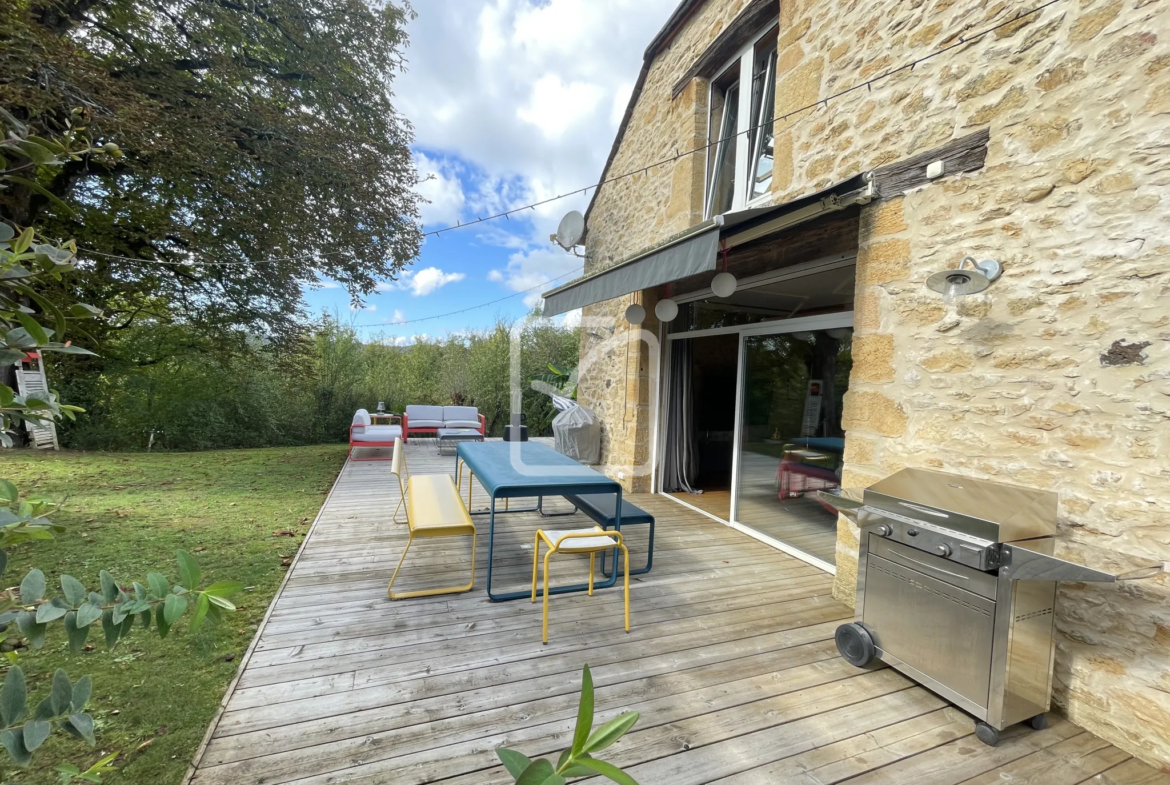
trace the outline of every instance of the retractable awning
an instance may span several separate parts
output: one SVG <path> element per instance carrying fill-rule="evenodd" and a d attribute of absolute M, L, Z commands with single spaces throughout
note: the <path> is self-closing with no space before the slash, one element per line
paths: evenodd
<path fill-rule="evenodd" d="M 867 175 L 860 175 L 813 194 L 781 204 L 742 210 L 714 217 L 606 269 L 570 282 L 544 294 L 543 316 L 551 316 L 716 269 L 721 245 L 728 248 L 761 238 L 828 213 L 873 199 L 872 185 Z"/>

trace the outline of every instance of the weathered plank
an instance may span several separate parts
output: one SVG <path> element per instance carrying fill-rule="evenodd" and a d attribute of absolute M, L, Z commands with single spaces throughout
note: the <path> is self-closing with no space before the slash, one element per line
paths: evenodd
<path fill-rule="evenodd" d="M 538 756 L 558 753 L 573 725 L 583 664 L 595 673 L 598 721 L 630 709 L 644 712 L 636 729 L 605 754 L 645 783 L 896 783 L 988 785 L 992 782 L 1170 785 L 1166 777 L 1064 721 L 1040 733 L 1016 727 L 994 751 L 973 740 L 971 719 L 892 670 L 858 671 L 840 660 L 831 641 L 835 626 L 852 614 L 829 598 L 832 577 L 660 496 L 634 499 L 658 517 L 655 569 L 632 582 L 633 628 L 628 636 L 621 630 L 619 590 L 553 597 L 550 645 L 539 645 L 540 604 L 487 602 L 482 590 L 486 548 L 479 552 L 476 592 L 393 603 L 385 598 L 385 585 L 407 539 L 405 528 L 391 520 L 398 497 L 386 463 L 349 463 L 339 478 L 270 610 L 190 776 L 191 785 L 301 785 L 445 782 L 450 785 L 510 784 L 493 751 L 504 744 Z M 548 520 L 519 512 L 500 520 L 494 579 L 523 589 L 530 579 L 531 533 Z M 413 580 L 442 580 L 451 569 L 466 569 L 470 550 L 454 542 L 411 552 Z M 433 443 L 409 444 L 412 471 L 451 472 L 455 461 L 433 454 Z M 585 561 L 565 559 L 553 576 L 580 581 Z"/>

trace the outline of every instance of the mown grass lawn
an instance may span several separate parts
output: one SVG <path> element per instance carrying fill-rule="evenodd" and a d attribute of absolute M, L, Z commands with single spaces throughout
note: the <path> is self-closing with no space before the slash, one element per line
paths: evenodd
<path fill-rule="evenodd" d="M 188 549 L 200 563 L 205 583 L 232 578 L 244 582 L 248 590 L 232 599 L 241 607 L 221 625 L 206 625 L 195 635 L 187 633 L 185 617 L 164 641 L 138 627 L 112 651 L 106 650 L 100 627 L 93 631 L 85 654 L 69 655 L 60 623 L 51 626 L 47 645 L 39 651 L 19 650 L 19 660 L 29 680 L 30 706 L 48 693 L 49 679 L 56 668 L 65 668 L 73 680 L 91 674 L 95 685 L 90 707 L 97 727 L 97 749 L 57 734 L 37 752 L 31 770 L 13 769 L 3 752 L 2 781 L 39 785 L 59 782 L 52 766 L 69 762 L 84 769 L 107 752 L 119 751 L 118 771 L 103 780 L 116 785 L 175 785 L 180 782 L 287 568 L 281 563 L 296 552 L 344 460 L 344 444 L 290 448 L 189 453 L 136 454 L 0 452 L 0 476 L 13 481 L 26 494 L 66 500 L 64 510 L 53 517 L 71 528 L 54 540 L 14 547 L 4 576 L 5 586 L 15 586 L 33 565 L 43 570 L 51 587 L 60 595 L 59 575 L 66 572 L 98 591 L 98 571 L 108 568 L 124 586 L 154 570 L 177 582 L 176 548 Z"/>

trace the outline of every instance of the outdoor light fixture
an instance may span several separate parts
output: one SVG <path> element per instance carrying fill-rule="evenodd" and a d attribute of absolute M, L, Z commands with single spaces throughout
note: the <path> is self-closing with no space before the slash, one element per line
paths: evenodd
<path fill-rule="evenodd" d="M 716 297 L 723 298 L 729 297 L 736 291 L 738 283 L 736 277 L 726 270 L 728 266 L 727 249 L 725 242 L 721 241 L 720 252 L 722 259 L 722 271 L 713 278 L 710 285 L 712 292 Z"/>
<path fill-rule="evenodd" d="M 978 262 L 972 256 L 966 256 L 960 262 L 957 268 L 936 273 L 927 278 L 926 284 L 931 290 L 941 293 L 945 302 L 952 302 L 955 297 L 978 293 L 987 289 L 1002 273 L 1002 266 L 998 261 L 990 259 Z"/>
<path fill-rule="evenodd" d="M 641 305 L 636 303 L 628 306 L 625 312 L 625 317 L 628 323 L 632 325 L 639 325 L 646 319 L 646 309 Z"/>
<path fill-rule="evenodd" d="M 737 290 L 737 280 L 735 276 L 728 272 L 721 272 L 712 279 L 711 286 L 712 292 L 716 297 L 725 298 L 730 297 Z"/>
<path fill-rule="evenodd" d="M 679 309 L 678 304 L 669 297 L 658 302 L 655 307 L 655 314 L 658 319 L 663 322 L 669 322 L 677 317 Z"/>

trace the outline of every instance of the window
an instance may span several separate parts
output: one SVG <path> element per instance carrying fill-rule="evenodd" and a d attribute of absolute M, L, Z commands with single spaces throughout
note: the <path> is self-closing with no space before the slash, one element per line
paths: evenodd
<path fill-rule="evenodd" d="M 767 194 L 771 186 L 773 153 L 773 129 L 778 28 L 773 27 L 745 47 L 717 78 L 712 80 L 710 90 L 709 138 L 705 214 L 709 217 L 742 208 L 746 204 Z"/>

